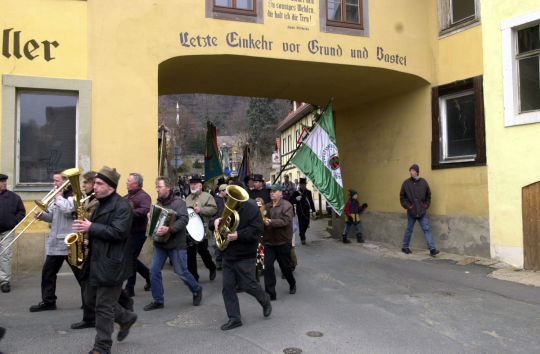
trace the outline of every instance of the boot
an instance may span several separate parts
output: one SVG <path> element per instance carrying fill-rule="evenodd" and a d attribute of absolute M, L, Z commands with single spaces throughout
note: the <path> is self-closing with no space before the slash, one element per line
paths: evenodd
<path fill-rule="evenodd" d="M 349 241 L 348 239 L 345 235 L 344 237 L 343 235 L 342 242 L 346 244 L 351 243 L 350 239 Z"/>
<path fill-rule="evenodd" d="M 291 255 L 290 253 L 291 259 L 291 265 L 293 272 L 297 264 L 297 257 L 295 252 L 295 248 L 293 246 L 291 249 Z"/>
<path fill-rule="evenodd" d="M 358 235 L 356 235 L 357 241 L 359 243 L 364 243 L 364 240 L 362 235 L 360 234 Z"/>

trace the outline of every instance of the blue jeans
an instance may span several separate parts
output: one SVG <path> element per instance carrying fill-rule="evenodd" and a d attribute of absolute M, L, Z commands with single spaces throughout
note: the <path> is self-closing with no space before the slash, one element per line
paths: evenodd
<path fill-rule="evenodd" d="M 187 268 L 187 250 L 177 250 L 173 249 L 171 250 L 155 247 L 150 268 L 150 277 L 152 294 L 153 298 L 156 303 L 164 303 L 164 291 L 162 277 L 162 269 L 167 259 L 169 257 L 173 265 L 174 270 L 180 277 L 193 293 L 200 291 L 201 287 Z"/>
<path fill-rule="evenodd" d="M 356 224 L 355 222 L 354 225 L 356 229 L 356 236 L 362 236 L 362 228 L 361 223 L 359 220 Z M 345 228 L 342 235 L 344 237 L 346 237 L 351 227 L 351 225 L 353 225 L 354 224 L 350 222 L 346 222 Z"/>
<path fill-rule="evenodd" d="M 429 222 L 428 218 L 427 213 L 420 218 L 416 218 L 412 217 L 407 213 L 408 220 L 408 224 L 403 238 L 402 247 L 405 248 L 409 248 L 410 239 L 412 235 L 415 222 L 418 221 L 422 228 L 424 232 L 427 243 L 430 250 L 435 249 L 435 246 L 433 236 L 429 226 Z"/>

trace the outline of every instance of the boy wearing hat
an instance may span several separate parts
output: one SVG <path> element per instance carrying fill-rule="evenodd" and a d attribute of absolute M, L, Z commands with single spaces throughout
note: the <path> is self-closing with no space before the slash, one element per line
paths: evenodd
<path fill-rule="evenodd" d="M 409 169 L 410 177 L 403 182 L 400 192 L 400 202 L 403 208 L 407 210 L 408 224 L 403 239 L 402 248 L 402 252 L 406 254 L 412 254 L 409 245 L 415 222 L 418 221 L 422 228 L 430 251 L 430 255 L 434 257 L 440 252 L 435 247 L 433 236 L 429 226 L 429 222 L 427 214 L 427 209 L 429 208 L 431 199 L 431 192 L 427 181 L 419 176 L 419 165 L 413 164 Z"/>
<path fill-rule="evenodd" d="M 10 288 L 12 256 L 12 247 L 5 251 L 5 247 L 10 244 L 14 234 L 12 230 L 25 216 L 26 212 L 21 199 L 18 195 L 6 189 L 8 176 L 4 174 L 0 174 L 0 253 L 2 253 L 0 256 L 0 287 L 3 293 L 11 292 L 11 286 Z"/>
<path fill-rule="evenodd" d="M 358 194 L 356 190 L 350 188 L 349 193 L 350 197 L 345 206 L 346 222 L 345 228 L 342 235 L 342 239 L 343 243 L 350 243 L 350 240 L 348 240 L 347 235 L 352 225 L 354 225 L 356 229 L 356 235 L 358 243 L 364 243 L 360 218 L 360 215 L 367 206 L 366 202 L 365 204 L 359 205 L 358 198 Z"/>
<path fill-rule="evenodd" d="M 86 307 L 95 308 L 95 319 L 96 335 L 93 350 L 89 353 L 109 353 L 112 345 L 112 335 L 116 321 L 120 326 L 117 336 L 118 341 L 124 340 L 127 336 L 131 327 L 137 320 L 137 315 L 127 310 L 118 304 L 123 282 L 133 273 L 131 242 L 132 209 L 130 204 L 115 191 L 117 187 L 120 176 L 115 168 L 104 167 L 97 173 L 94 184 L 94 191 L 99 203 L 89 220 L 74 220 L 73 228 L 76 232 L 87 233 L 89 242 L 88 248 L 89 252 L 88 259 L 83 267 L 82 274 L 83 278 L 88 281 L 85 297 Z M 114 254 L 114 258 L 109 256 Z"/>

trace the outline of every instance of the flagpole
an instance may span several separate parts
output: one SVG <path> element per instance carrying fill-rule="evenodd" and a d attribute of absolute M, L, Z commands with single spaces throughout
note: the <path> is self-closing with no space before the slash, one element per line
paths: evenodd
<path fill-rule="evenodd" d="M 291 160 L 295 155 L 298 150 L 302 145 L 303 144 L 301 144 L 296 147 L 291 156 L 287 161 L 282 167 L 277 175 L 274 181 L 278 181 L 281 175 L 290 162 Z M 310 129 L 310 131 L 312 130 L 315 124 L 316 124 L 326 111 L 329 105 L 333 102 L 334 98 L 332 96 L 329 102 L 326 106 L 324 110 L 318 115 Z"/>

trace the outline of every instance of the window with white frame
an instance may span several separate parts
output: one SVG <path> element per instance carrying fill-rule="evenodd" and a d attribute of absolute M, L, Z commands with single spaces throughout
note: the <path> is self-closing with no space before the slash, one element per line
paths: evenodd
<path fill-rule="evenodd" d="M 501 26 L 502 36 L 504 104 L 505 114 L 505 126 L 510 126 L 540 122 L 540 9 L 533 12 L 504 21 Z"/>
<path fill-rule="evenodd" d="M 477 25 L 480 20 L 480 0 L 439 0 L 438 6 L 439 20 L 439 27 L 440 35 L 446 35 Z"/>
<path fill-rule="evenodd" d="M 486 160 L 485 149 L 485 136 L 483 106 L 483 99 L 482 76 L 459 81 L 432 88 L 432 129 L 433 133 L 432 144 L 432 169 L 481 165 L 485 165 Z"/>

